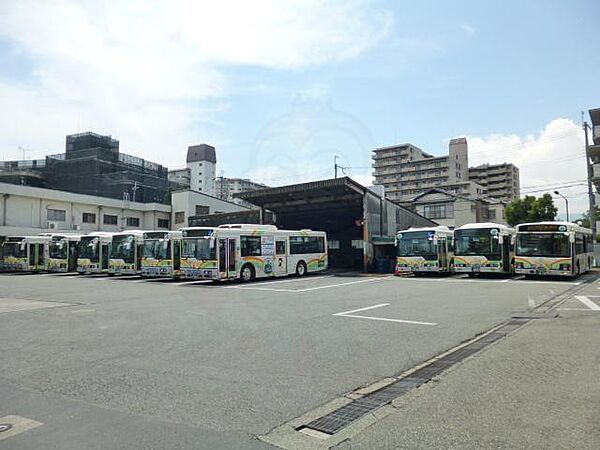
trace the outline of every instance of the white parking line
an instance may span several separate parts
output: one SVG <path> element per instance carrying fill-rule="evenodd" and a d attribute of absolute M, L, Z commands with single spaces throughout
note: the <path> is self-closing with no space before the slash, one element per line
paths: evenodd
<path fill-rule="evenodd" d="M 298 289 L 273 288 L 258 286 L 230 286 L 224 287 L 229 289 L 252 290 L 268 291 L 279 292 L 288 292 L 299 293 L 311 291 L 316 290 L 327 289 L 337 287 L 362 283 L 378 281 L 386 280 L 392 277 L 385 277 L 383 278 L 373 278 L 342 283 Z"/>
<path fill-rule="evenodd" d="M 307 281 L 319 279 L 332 277 L 334 275 L 325 275 L 321 276 L 317 276 L 304 278 L 293 278 L 274 281 L 268 281 L 258 282 L 253 285 L 249 286 L 237 286 L 235 285 L 223 286 L 224 289 L 229 289 L 246 288 L 246 287 L 250 288 L 254 288 L 258 289 L 258 285 L 268 286 L 274 284 L 287 283 L 294 282 Z M 283 291 L 288 291 L 285 289 L 280 289 Z"/>
<path fill-rule="evenodd" d="M 357 315 L 352 313 L 365 311 L 391 305 L 387 303 L 380 304 L 371 306 L 348 311 L 337 313 L 331 314 L 334 316 L 354 318 L 390 322 L 411 324 L 420 325 L 433 326 L 437 325 L 437 323 L 417 321 L 410 320 L 396 319 L 367 316 Z"/>
<path fill-rule="evenodd" d="M 574 298 L 578 300 L 586 306 L 591 310 L 598 311 L 600 311 L 600 306 L 598 305 L 587 297 L 585 296 L 575 296 Z"/>

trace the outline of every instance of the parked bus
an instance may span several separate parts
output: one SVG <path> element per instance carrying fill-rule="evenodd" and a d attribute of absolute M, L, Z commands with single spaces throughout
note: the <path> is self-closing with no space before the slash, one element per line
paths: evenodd
<path fill-rule="evenodd" d="M 51 240 L 49 244 L 49 256 L 47 265 L 47 269 L 51 272 L 68 272 L 76 270 L 77 266 L 78 251 L 79 247 L 80 235 L 72 235 L 50 234 Z"/>
<path fill-rule="evenodd" d="M 123 232 L 113 234 L 111 243 L 108 270 L 109 275 L 133 275 L 141 273 L 141 266 L 142 252 L 144 241 L 144 231 L 138 230 L 128 230 Z"/>
<path fill-rule="evenodd" d="M 464 225 L 454 230 L 454 254 L 452 267 L 456 273 L 467 273 L 470 277 L 482 273 L 491 273 L 508 275 L 512 274 L 512 260 L 514 256 L 513 241 L 515 230 L 505 225 L 493 223 L 475 223 Z"/>
<path fill-rule="evenodd" d="M 326 233 L 312 230 L 281 230 L 272 225 L 235 224 L 211 228 L 182 229 L 183 239 L 181 262 L 181 274 L 182 278 L 249 281 L 258 278 L 284 276 L 295 274 L 299 276 L 326 269 L 328 262 Z M 196 264 L 195 268 L 191 268 L 191 263 Z"/>
<path fill-rule="evenodd" d="M 436 226 L 438 227 L 410 228 L 399 232 L 396 237 L 397 260 L 396 261 L 396 274 L 412 272 L 416 274 L 429 273 L 449 273 L 451 269 L 450 265 L 453 255 L 453 234 L 451 230 L 445 226 Z"/>
<path fill-rule="evenodd" d="M 3 244 L 3 269 L 10 271 L 31 271 L 36 272 L 46 270 L 46 266 L 48 257 L 48 245 L 52 239 L 48 236 L 9 236 Z"/>
<path fill-rule="evenodd" d="M 81 237 L 78 248 L 77 270 L 80 274 L 99 273 L 108 273 L 108 268 L 110 249 L 113 233 L 103 232 L 95 232 Z"/>
<path fill-rule="evenodd" d="M 576 277 L 590 270 L 593 262 L 593 235 L 591 230 L 570 222 L 540 222 L 538 223 L 528 223 L 517 225 L 516 230 L 515 260 L 514 264 L 515 273 L 527 275 L 562 276 Z"/>
<path fill-rule="evenodd" d="M 181 231 L 154 231 L 144 233 L 144 240 L 141 264 L 141 275 L 144 277 L 154 277 L 179 278 L 180 274 L 182 233 Z"/>

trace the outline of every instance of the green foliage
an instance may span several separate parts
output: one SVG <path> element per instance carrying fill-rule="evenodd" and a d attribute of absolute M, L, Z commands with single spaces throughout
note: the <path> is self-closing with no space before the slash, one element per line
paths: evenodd
<path fill-rule="evenodd" d="M 534 196 L 526 196 L 522 199 L 518 199 L 513 201 L 507 205 L 505 213 L 508 224 L 512 226 L 522 223 L 532 222 L 549 221 L 555 220 L 557 209 L 553 201 L 552 197 L 549 193 L 545 193 L 544 195 L 538 198 Z"/>
<path fill-rule="evenodd" d="M 587 212 L 583 214 L 581 218 L 576 220 L 575 223 L 587 228 L 591 228 L 590 215 L 588 210 Z M 595 207 L 595 218 L 597 222 L 600 218 L 600 207 L 596 206 Z"/>

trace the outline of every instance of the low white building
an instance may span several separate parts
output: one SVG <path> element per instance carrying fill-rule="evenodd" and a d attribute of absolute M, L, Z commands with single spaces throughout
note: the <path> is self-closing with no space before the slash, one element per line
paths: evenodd
<path fill-rule="evenodd" d="M 87 233 L 95 231 L 117 232 L 126 229 L 169 230 L 172 224 L 170 204 L 128 202 L 115 199 L 28 186 L 0 183 L 0 236 L 27 234 L 36 234 L 47 231 L 65 231 Z"/>
<path fill-rule="evenodd" d="M 189 190 L 176 191 L 171 194 L 172 212 L 172 221 L 174 229 L 187 226 L 189 217 L 205 215 L 243 211 L 247 211 L 249 208 L 200 192 Z"/>

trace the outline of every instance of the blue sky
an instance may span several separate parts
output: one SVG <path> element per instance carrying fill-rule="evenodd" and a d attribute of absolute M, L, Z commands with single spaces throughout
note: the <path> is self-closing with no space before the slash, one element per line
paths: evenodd
<path fill-rule="evenodd" d="M 600 106 L 599 61 L 595 42 L 600 3 L 592 1 L 464 1 L 384 2 L 380 1 L 230 2 L 209 3 L 157 2 L 151 7 L 136 1 L 106 7 L 98 1 L 72 2 L 64 1 L 48 6 L 46 2 L 0 2 L 0 107 L 4 120 L 0 127 L 0 155 L 6 159 L 19 157 L 18 146 L 28 147 L 32 158 L 64 150 L 64 134 L 88 130 L 114 135 L 121 143 L 121 150 L 170 166 L 183 166 L 186 146 L 203 141 L 217 146 L 219 167 L 228 176 L 243 176 L 276 185 L 331 176 L 333 156 L 338 154 L 351 176 L 368 183 L 371 148 L 408 141 L 436 155 L 446 152 L 449 137 L 468 136 L 472 163 L 509 161 L 521 166 L 522 186 L 566 186 L 585 177 L 585 166 L 581 154 L 580 111 Z M 584 185 L 565 188 L 576 209 L 585 210 Z"/>

